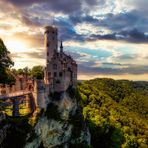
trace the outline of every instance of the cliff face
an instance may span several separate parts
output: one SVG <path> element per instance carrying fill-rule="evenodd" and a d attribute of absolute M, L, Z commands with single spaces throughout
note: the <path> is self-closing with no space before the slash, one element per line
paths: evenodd
<path fill-rule="evenodd" d="M 49 98 L 49 102 L 47 107 L 43 112 L 37 123 L 35 127 L 35 135 L 33 140 L 27 143 L 25 147 L 27 148 L 40 147 L 50 148 L 55 147 L 80 147 L 86 147 L 90 145 L 90 134 L 83 117 L 81 110 L 75 97 L 74 96 L 70 96 L 68 92 L 62 92 L 60 93 L 56 93 L 52 94 Z"/>

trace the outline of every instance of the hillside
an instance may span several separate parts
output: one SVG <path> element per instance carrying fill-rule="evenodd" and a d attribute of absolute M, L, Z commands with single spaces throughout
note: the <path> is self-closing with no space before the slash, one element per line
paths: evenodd
<path fill-rule="evenodd" d="M 0 125 L 0 129 L 3 134 L 0 138 L 0 147 L 4 147 L 3 148 L 12 146 L 18 148 L 24 147 L 28 148 L 37 147 L 57 147 L 55 146 L 63 147 L 67 146 L 68 147 L 86 148 L 87 146 L 91 148 L 147 148 L 148 144 L 148 82 L 136 82 L 125 80 L 101 79 L 95 79 L 88 81 L 82 81 L 78 83 L 77 89 L 70 87 L 65 93 L 57 94 L 58 93 L 52 94 L 47 98 L 49 102 L 46 109 L 42 109 L 39 114 L 35 114 L 35 116 L 27 116 L 19 118 L 15 118 L 9 117 L 2 121 Z"/>
<path fill-rule="evenodd" d="M 124 80 L 102 79 L 93 79 L 95 80 L 86 81 L 79 83 L 78 87 L 79 91 L 79 95 L 80 103 L 83 109 L 83 113 L 85 118 L 89 125 L 91 136 L 91 146 L 97 148 L 97 147 L 110 148 L 110 147 L 117 148 L 121 147 L 126 148 L 137 148 L 135 147 L 146 148 L 148 145 L 148 121 L 148 82 L 136 82 Z"/>

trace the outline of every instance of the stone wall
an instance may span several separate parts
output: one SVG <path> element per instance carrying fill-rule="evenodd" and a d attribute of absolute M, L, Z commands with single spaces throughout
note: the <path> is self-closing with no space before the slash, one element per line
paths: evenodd
<path fill-rule="evenodd" d="M 49 88 L 48 85 L 45 86 L 44 80 L 36 80 L 34 81 L 34 85 L 33 98 L 34 96 L 36 106 L 42 109 L 42 108 L 46 108 L 47 102 L 48 100 L 47 99 L 48 93 L 46 93 L 50 91 L 46 90 Z"/>

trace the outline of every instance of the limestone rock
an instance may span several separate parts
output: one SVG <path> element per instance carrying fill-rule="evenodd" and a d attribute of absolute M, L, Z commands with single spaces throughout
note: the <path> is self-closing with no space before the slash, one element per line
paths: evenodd
<path fill-rule="evenodd" d="M 55 94 L 50 97 L 50 102 L 48 105 L 46 110 L 39 119 L 35 127 L 35 132 L 36 136 L 32 142 L 26 144 L 25 148 L 36 148 L 41 146 L 46 148 L 61 147 L 67 148 L 72 146 L 77 147 L 77 145 L 81 146 L 82 147 L 86 147 L 90 145 L 90 139 L 91 137 L 88 129 L 85 122 L 80 108 L 78 104 L 76 99 L 74 97 L 70 97 L 68 93 L 66 92 L 60 92 L 62 93 Z"/>

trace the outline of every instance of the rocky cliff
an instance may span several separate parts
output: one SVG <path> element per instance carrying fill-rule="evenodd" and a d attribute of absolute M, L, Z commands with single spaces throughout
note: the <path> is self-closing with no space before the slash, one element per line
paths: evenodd
<path fill-rule="evenodd" d="M 69 90 L 64 92 L 56 93 L 51 94 L 48 98 L 48 104 L 46 108 L 42 111 L 42 113 L 37 122 L 33 135 L 31 133 L 28 137 L 28 141 L 25 147 L 26 148 L 34 148 L 43 147 L 47 148 L 60 147 L 68 148 L 69 147 L 89 147 L 90 143 L 90 138 L 91 138 L 88 127 L 87 126 L 85 122 L 82 114 L 81 109 L 75 96 L 74 89 L 70 88 Z"/>

